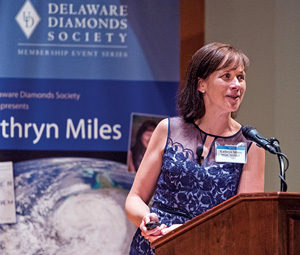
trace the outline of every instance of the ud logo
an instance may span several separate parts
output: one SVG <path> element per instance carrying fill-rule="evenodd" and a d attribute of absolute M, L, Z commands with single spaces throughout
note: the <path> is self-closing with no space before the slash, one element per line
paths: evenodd
<path fill-rule="evenodd" d="M 27 0 L 24 4 L 15 18 L 17 22 L 27 38 L 28 40 L 32 34 L 40 21 L 40 17 L 39 15 L 30 1 L 31 0 Z"/>

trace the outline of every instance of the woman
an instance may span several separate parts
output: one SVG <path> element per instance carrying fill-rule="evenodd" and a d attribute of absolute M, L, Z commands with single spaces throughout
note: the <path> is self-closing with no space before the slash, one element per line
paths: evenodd
<path fill-rule="evenodd" d="M 185 84 L 179 89 L 178 98 L 178 109 L 181 116 L 163 120 L 158 125 L 153 134 L 126 201 L 126 210 L 128 218 L 139 228 L 134 237 L 131 247 L 130 254 L 154 254 L 155 250 L 150 248 L 150 243 L 196 216 L 239 193 L 246 192 L 262 192 L 264 188 L 264 173 L 265 155 L 264 150 L 245 139 L 241 131 L 241 125 L 231 117 L 238 109 L 242 101 L 246 88 L 245 71 L 249 64 L 248 58 L 240 51 L 229 45 L 218 43 L 211 43 L 198 50 L 192 58 L 187 74 Z M 245 156 L 238 159 L 229 157 L 219 160 L 222 155 L 220 148 L 224 145 L 229 146 L 244 148 Z M 149 221 L 161 222 L 161 225 L 151 230 L 147 230 L 146 225 Z M 148 205 L 153 194 L 153 204 L 149 209 Z M 203 149 L 202 155 L 197 155 L 202 151 L 196 148 Z"/>
<path fill-rule="evenodd" d="M 134 146 L 131 149 L 129 153 L 128 164 L 130 173 L 131 172 L 136 172 L 140 164 L 144 154 L 148 146 L 150 139 L 157 124 L 156 122 L 149 120 L 147 120 L 141 125 L 137 132 Z"/>

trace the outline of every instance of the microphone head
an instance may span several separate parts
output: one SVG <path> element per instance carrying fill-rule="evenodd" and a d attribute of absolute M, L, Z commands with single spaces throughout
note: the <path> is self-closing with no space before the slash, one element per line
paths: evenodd
<path fill-rule="evenodd" d="M 201 166 L 201 161 L 203 158 L 202 154 L 203 152 L 203 145 L 201 145 L 197 147 L 196 150 L 197 160 L 200 166 Z"/>
<path fill-rule="evenodd" d="M 201 145 L 197 147 L 196 150 L 196 155 L 199 157 L 201 157 L 203 152 L 203 145 Z"/>
<path fill-rule="evenodd" d="M 251 126 L 242 126 L 242 133 L 246 139 L 256 143 L 257 145 L 258 146 L 263 148 L 274 154 L 276 154 L 276 150 L 273 147 L 269 139 L 266 138 L 259 133 L 258 132 L 256 129 Z"/>
<path fill-rule="evenodd" d="M 248 137 L 249 133 L 253 130 L 255 130 L 255 128 L 251 126 L 242 126 L 242 134 L 243 134 L 245 138 L 250 139 Z"/>

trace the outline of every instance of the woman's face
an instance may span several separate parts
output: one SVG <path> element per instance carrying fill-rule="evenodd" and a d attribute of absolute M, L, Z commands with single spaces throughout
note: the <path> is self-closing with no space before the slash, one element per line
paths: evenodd
<path fill-rule="evenodd" d="M 217 70 L 210 75 L 207 79 L 203 80 L 199 79 L 198 84 L 198 89 L 203 95 L 205 106 L 207 110 L 211 110 L 220 111 L 220 113 L 234 112 L 237 111 L 242 101 L 244 94 L 246 90 L 245 71 L 243 66 L 238 66 L 236 69 L 234 63 L 230 66 L 222 69 Z"/>
<path fill-rule="evenodd" d="M 149 142 L 154 130 L 154 128 L 151 128 L 151 127 L 147 129 L 142 135 L 141 139 L 142 143 L 146 149 L 148 146 Z"/>

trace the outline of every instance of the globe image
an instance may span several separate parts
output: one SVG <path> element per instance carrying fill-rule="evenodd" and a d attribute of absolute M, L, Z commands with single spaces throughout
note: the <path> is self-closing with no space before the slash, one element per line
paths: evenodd
<path fill-rule="evenodd" d="M 0 255 L 85 255 L 89 254 L 120 255 L 128 254 L 131 240 L 136 228 L 126 217 L 124 207 L 126 197 L 133 181 L 134 175 L 129 173 L 125 164 L 100 159 L 78 158 L 47 158 L 14 163 L 15 199 L 17 223 L 0 225 Z"/>

